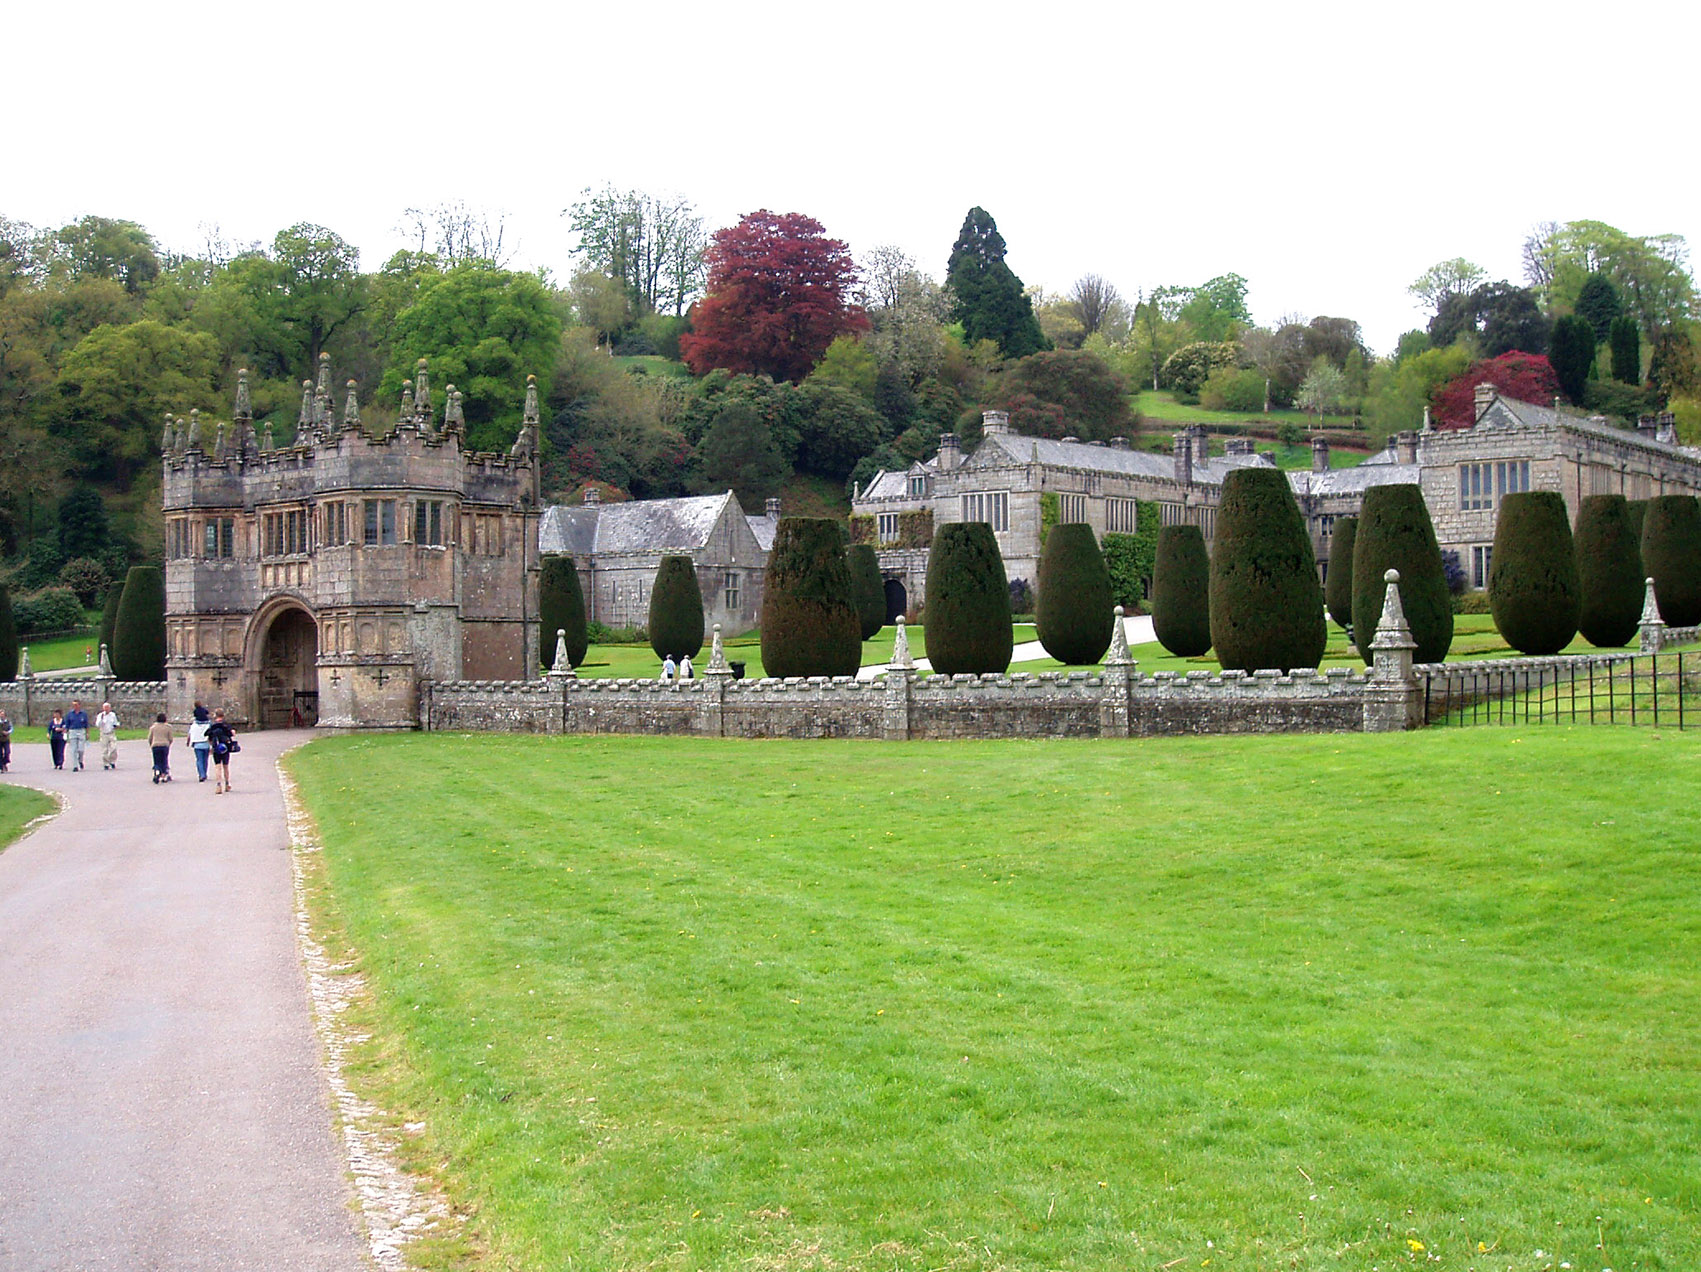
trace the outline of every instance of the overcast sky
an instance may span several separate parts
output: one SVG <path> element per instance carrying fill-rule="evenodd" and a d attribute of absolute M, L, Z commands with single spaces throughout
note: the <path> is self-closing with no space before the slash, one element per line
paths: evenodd
<path fill-rule="evenodd" d="M 589 185 L 685 194 L 713 229 L 757 208 L 808 213 L 859 254 L 892 242 L 939 280 L 966 209 L 978 204 L 994 214 L 1020 278 L 1062 292 L 1082 273 L 1100 272 L 1129 297 L 1142 287 L 1241 273 L 1260 323 L 1294 312 L 1355 317 L 1380 353 L 1424 319 L 1404 288 L 1434 261 L 1463 254 L 1497 277 L 1521 280 L 1520 244 L 1539 220 L 1599 219 L 1632 233 L 1701 235 L 1691 68 L 1701 24 L 1695 3 L 1340 5 L 1020 5 L 976 3 L 521 5 L 515 3 L 305 6 L 180 3 L 121 7 L 104 0 L 70 10 L 36 3 L 8 15 L 0 214 L 50 227 L 89 213 L 140 221 L 169 249 L 197 251 L 210 226 L 237 243 L 263 241 L 298 220 L 324 224 L 358 245 L 369 270 L 404 243 L 404 209 L 458 200 L 505 216 L 518 265 L 571 274 L 573 240 L 560 213 Z"/>

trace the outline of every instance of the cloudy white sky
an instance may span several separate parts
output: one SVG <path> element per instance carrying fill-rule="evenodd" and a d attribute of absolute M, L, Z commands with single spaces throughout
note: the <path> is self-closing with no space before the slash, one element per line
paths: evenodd
<path fill-rule="evenodd" d="M 570 274 L 572 238 L 560 213 L 586 186 L 614 185 L 689 196 L 714 228 L 758 207 L 811 214 L 858 253 L 893 242 L 939 279 L 966 209 L 979 203 L 995 216 L 1023 281 L 1062 291 L 1084 272 L 1102 273 L 1124 293 L 1233 271 L 1249 279 L 1253 315 L 1265 323 L 1290 312 L 1353 316 L 1379 352 L 1423 319 L 1404 289 L 1430 263 L 1460 254 L 1517 281 L 1522 238 L 1540 220 L 1600 219 L 1633 233 L 1701 234 L 1691 75 L 1701 11 L 1695 3 L 1547 4 L 1085 4 L 565 4 L 263 6 L 175 2 L 123 7 L 101 0 L 69 10 L 38 3 L 7 17 L 0 214 L 50 227 L 89 212 L 140 221 L 167 247 L 194 251 L 212 226 L 232 241 L 263 241 L 297 220 L 327 225 L 359 246 L 369 269 L 404 242 L 404 209 L 460 200 L 505 216 L 518 264 Z"/>

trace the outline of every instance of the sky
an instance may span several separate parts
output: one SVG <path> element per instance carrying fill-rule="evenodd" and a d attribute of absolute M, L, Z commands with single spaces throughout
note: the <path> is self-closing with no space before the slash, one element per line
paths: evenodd
<path fill-rule="evenodd" d="M 97 0 L 69 11 L 37 3 L 7 18 L 8 67 L 0 82 L 5 141 L 0 215 L 50 228 L 90 213 L 140 222 L 168 249 L 198 253 L 210 234 L 244 246 L 301 220 L 327 226 L 358 246 L 369 271 L 408 241 L 406 209 L 461 202 L 503 220 L 514 266 L 571 276 L 574 240 L 562 212 L 592 186 L 686 195 L 714 229 L 758 208 L 810 214 L 859 256 L 893 243 L 939 281 L 966 211 L 977 204 L 997 218 L 1012 269 L 1029 285 L 1065 293 L 1080 275 L 1099 273 L 1131 299 L 1140 289 L 1242 274 L 1256 321 L 1327 314 L 1358 319 L 1372 349 L 1384 353 L 1427 316 L 1405 288 L 1433 262 L 1462 255 L 1497 277 L 1521 282 L 1521 243 L 1537 222 L 1596 219 L 1633 234 L 1701 235 L 1701 179 L 1692 160 L 1694 104 L 1684 91 L 1701 24 L 1698 4 L 1291 4 L 1013 6 L 929 3 L 550 5 L 435 3 L 284 8 L 164 0 L 141 8 Z"/>

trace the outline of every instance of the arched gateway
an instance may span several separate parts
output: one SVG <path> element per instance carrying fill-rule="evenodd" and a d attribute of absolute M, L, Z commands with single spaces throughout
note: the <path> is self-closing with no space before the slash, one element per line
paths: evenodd
<path fill-rule="evenodd" d="M 301 604 L 287 601 L 265 608 L 256 616 L 244 669 L 253 688 L 254 698 L 251 718 L 262 728 L 309 727 L 317 723 L 319 691 L 317 668 L 318 626 L 312 615 Z"/>

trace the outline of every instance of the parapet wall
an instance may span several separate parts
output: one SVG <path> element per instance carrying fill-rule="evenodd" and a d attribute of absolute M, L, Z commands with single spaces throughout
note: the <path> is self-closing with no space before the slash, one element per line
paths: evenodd
<path fill-rule="evenodd" d="M 46 726 L 54 709 L 68 711 L 73 700 L 81 700 L 92 721 L 102 702 L 110 702 L 123 728 L 144 727 L 166 708 L 167 682 L 127 682 L 104 678 L 74 680 L 53 678 L 29 678 L 0 684 L 0 703 L 16 725 Z"/>

